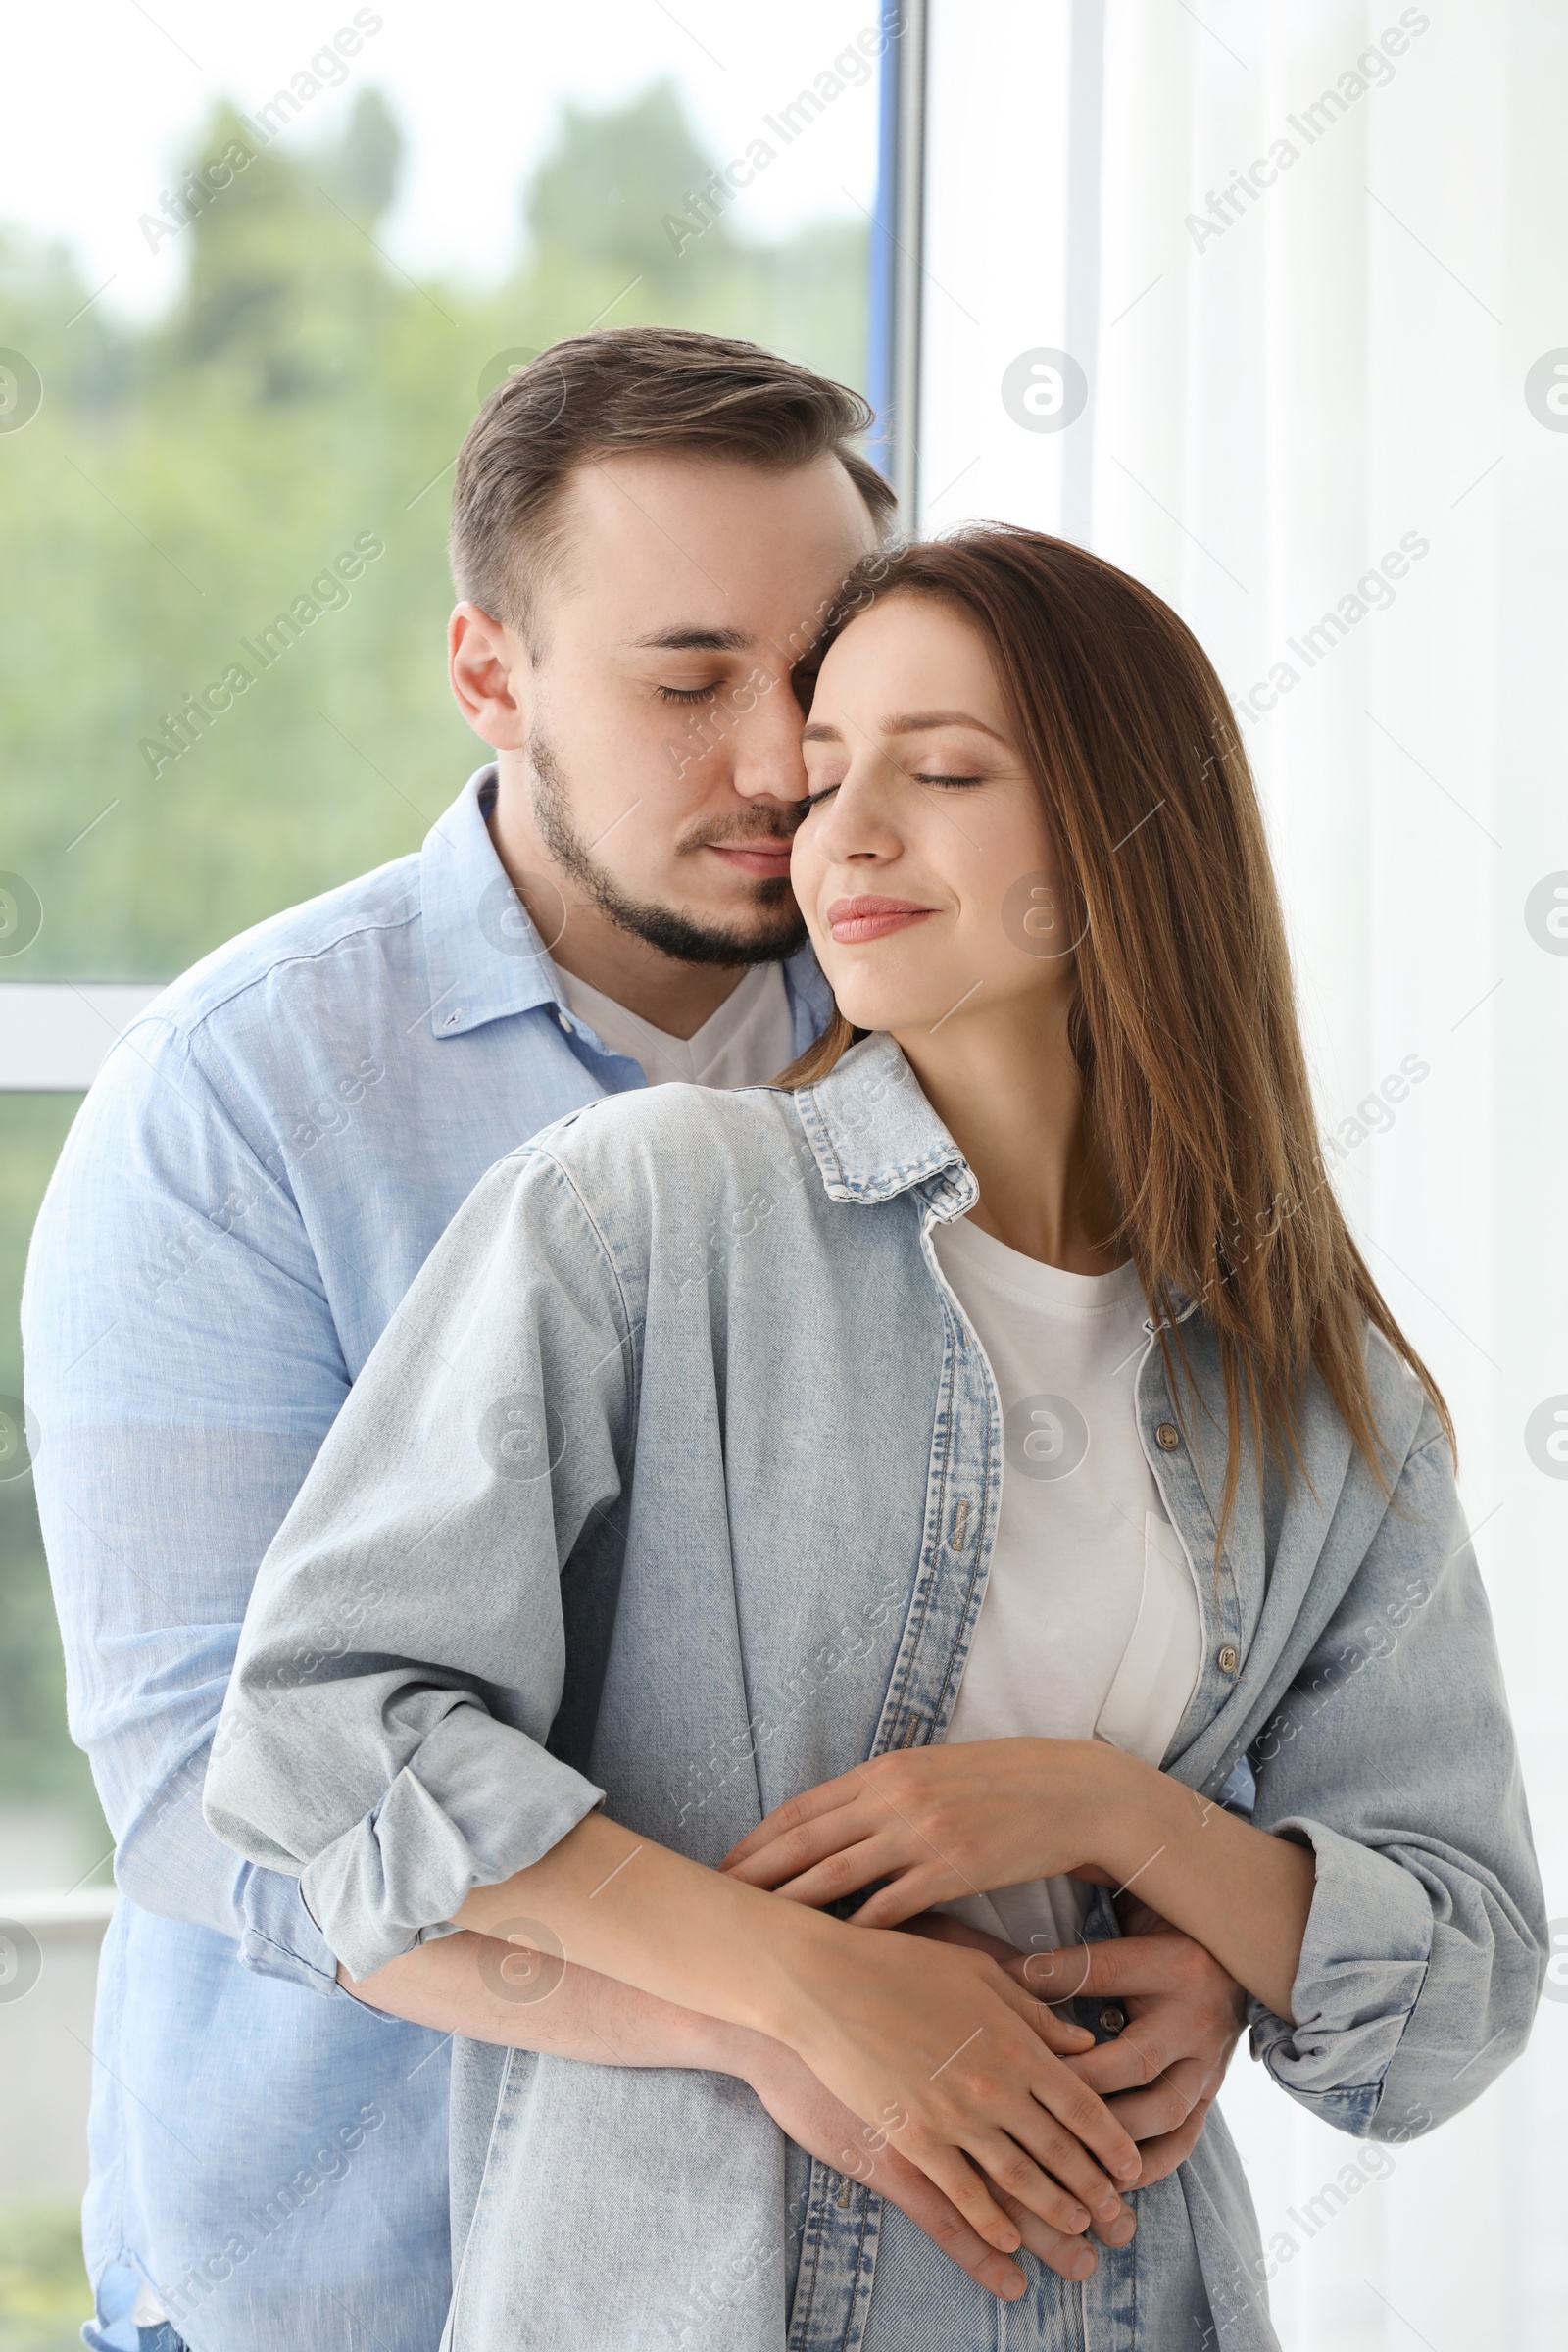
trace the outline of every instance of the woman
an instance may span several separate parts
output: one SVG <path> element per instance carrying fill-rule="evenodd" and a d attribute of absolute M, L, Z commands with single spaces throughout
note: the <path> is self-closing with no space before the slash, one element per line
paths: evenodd
<path fill-rule="evenodd" d="M 490 1172 L 433 1254 L 346 1405 L 261 1573 L 207 1792 L 212 1824 L 254 1859 L 288 1871 L 356 1979 L 454 1924 L 559 1956 L 787 2045 L 864 2126 L 836 2168 L 813 2161 L 798 2228 L 785 2195 L 804 2164 L 749 2092 L 713 2074 L 625 2070 L 459 2045 L 454 2115 L 457 2347 L 780 2346 L 905 2352 L 935 2345 L 1269 2346 L 1263 2250 L 1219 2119 L 1176 2175 L 1139 2189 L 1135 2146 L 1071 2069 L 1080 2040 L 1038 2001 L 1077 1990 L 1065 1945 L 1111 1936 L 1128 1890 L 1204 1944 L 1250 1994 L 1255 2047 L 1294 2096 L 1353 2132 L 1408 2137 L 1470 2099 L 1523 2044 L 1540 1981 L 1544 1913 L 1489 1618 L 1456 1501 L 1447 1412 L 1365 1271 L 1323 1176 L 1259 813 L 1220 687 L 1189 632 L 1147 589 L 1064 542 L 996 528 L 877 562 L 829 628 L 806 735 L 811 791 L 794 847 L 794 884 L 840 1014 L 778 1090 L 620 1096 L 565 1121 Z M 885 2143 L 921 2168 L 994 2247 L 1014 2249 L 1016 2210 L 1070 2235 L 1135 2211 L 1137 2230 L 1071 2280 L 1038 2267 L 1004 2312 L 875 2193 Z M 878 1887 L 848 1920 L 826 1907 Z"/>

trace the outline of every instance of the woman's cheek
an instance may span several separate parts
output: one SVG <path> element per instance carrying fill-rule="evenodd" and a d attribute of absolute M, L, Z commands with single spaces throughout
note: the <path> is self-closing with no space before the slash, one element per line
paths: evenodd
<path fill-rule="evenodd" d="M 803 842 L 801 834 L 798 830 L 792 845 L 790 876 L 793 893 L 819 955 L 823 941 L 818 908 L 821 875 L 821 860 Z"/>

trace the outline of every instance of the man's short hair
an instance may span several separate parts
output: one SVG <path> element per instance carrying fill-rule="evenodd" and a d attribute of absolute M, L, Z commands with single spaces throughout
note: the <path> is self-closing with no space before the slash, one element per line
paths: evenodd
<path fill-rule="evenodd" d="M 564 552 L 562 494 L 573 468 L 621 451 L 666 450 L 781 470 L 836 455 L 861 495 L 882 538 L 892 527 L 897 502 L 890 483 L 851 442 L 873 424 L 870 405 L 854 390 L 749 342 L 670 327 L 635 326 L 600 330 L 561 340 L 499 385 L 486 401 L 466 436 L 457 461 L 449 555 L 457 594 L 526 634 L 538 589 Z"/>

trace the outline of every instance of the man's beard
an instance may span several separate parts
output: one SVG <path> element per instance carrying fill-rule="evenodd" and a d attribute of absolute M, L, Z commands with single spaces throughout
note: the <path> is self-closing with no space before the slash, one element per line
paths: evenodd
<path fill-rule="evenodd" d="M 632 900 L 596 859 L 577 829 L 561 764 L 553 746 L 535 729 L 530 745 L 531 802 L 538 832 L 555 859 L 609 919 L 672 959 L 699 965 L 749 965 L 780 961 L 805 946 L 808 934 L 792 896 L 788 875 L 759 879 L 753 903 L 761 918 L 754 929 L 743 932 L 698 919 L 687 910 Z M 779 839 L 777 808 L 757 808 L 742 817 L 697 825 L 676 847 L 693 852 L 713 843 L 736 845 L 760 838 Z"/>

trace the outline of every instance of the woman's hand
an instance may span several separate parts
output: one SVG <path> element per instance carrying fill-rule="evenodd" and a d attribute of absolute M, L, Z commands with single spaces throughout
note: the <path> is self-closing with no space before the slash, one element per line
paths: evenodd
<path fill-rule="evenodd" d="M 906 2213 L 960 2270 L 1001 2300 L 1015 2301 L 1027 2288 L 1023 2271 L 983 2239 L 927 2175 L 825 2089 L 801 2059 L 777 2041 L 758 2037 L 759 2050 L 740 2071 L 773 2120 L 803 2148 L 839 2172 L 863 2183 Z M 1012 2198 L 998 2198 L 1014 2220 L 1026 2250 L 1066 2279 L 1086 2278 L 1096 2267 L 1096 2257 L 1083 2237 L 1058 2231 Z M 1121 2243 L 1133 2233 L 1133 2216 L 1125 2208 L 1120 2220 L 1103 2226 L 1110 2242 Z"/>
<path fill-rule="evenodd" d="M 1030 1996 L 989 1956 L 908 1935 L 836 1930 L 801 1945 L 790 2016 L 776 2029 L 829 2091 L 925 2173 L 988 2243 L 1010 2254 L 1020 2237 L 986 2182 L 1017 2199 L 1039 2219 L 1069 2235 L 1117 2221 L 1124 2212 L 1116 2186 L 1136 2183 L 1142 2166 L 1132 2138 L 1056 2052 L 1087 2049 L 1088 2038 Z"/>
<path fill-rule="evenodd" d="M 1067 1873 L 1123 1891 L 1131 1886 L 1183 1934 L 1202 1944 L 1237 1982 L 1287 2023 L 1316 1880 L 1310 1844 L 1257 1829 L 1170 1776 L 1104 1742 L 1016 1738 L 889 1752 L 784 1802 L 723 1859 L 721 1872 L 812 1907 L 822 1906 L 879 1880 L 888 1881 L 855 1914 L 856 1925 L 895 1926 L 937 1902 Z"/>
<path fill-rule="evenodd" d="M 462 1930 L 417 1947 L 361 1983 L 340 1966 L 337 1977 L 350 1994 L 386 2014 L 448 2033 L 604 2066 L 697 2069 L 726 2074 L 750 2084 L 774 2121 L 811 2154 L 895 2202 L 978 2285 L 1004 2300 L 1016 2299 L 1027 2283 L 1020 2268 L 987 2243 L 922 2171 L 824 2088 L 798 2056 L 777 2039 L 662 2001 L 579 1965 L 549 1964 L 541 1977 L 520 1947 Z M 1082 2237 L 1061 2232 L 1004 2195 L 1027 2250 L 1068 2279 L 1089 2276 L 1096 2261 Z M 1132 2232 L 1133 2215 L 1125 2210 L 1120 2222 L 1102 2226 L 1111 2243 Z"/>
<path fill-rule="evenodd" d="M 1094 1867 L 1098 1816 L 1108 1776 L 1119 1754 L 1101 1742 L 1014 1738 L 890 1751 L 777 1806 L 719 1865 L 728 1874 L 819 1908 L 877 1881 L 889 1881 L 854 1914 L 858 1925 L 890 1928 L 941 1901 Z"/>
<path fill-rule="evenodd" d="M 671 1851 L 597 1812 L 585 1817 L 542 1858 L 497 1884 L 472 1888 L 454 1916 L 457 1926 L 540 1946 L 671 2002 L 785 2041 L 835 2096 L 918 2165 L 991 2245 L 1010 2254 L 1020 2236 L 985 2183 L 986 2176 L 1052 2226 L 1077 2235 L 1096 2218 L 1114 2219 L 1121 2203 L 1111 2182 L 1133 2183 L 1141 2169 L 1135 2143 L 1048 2043 L 1066 2031 L 989 1957 L 825 1917 Z"/>

